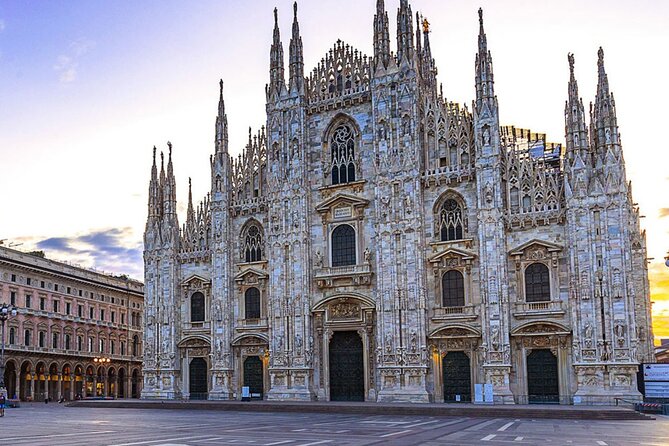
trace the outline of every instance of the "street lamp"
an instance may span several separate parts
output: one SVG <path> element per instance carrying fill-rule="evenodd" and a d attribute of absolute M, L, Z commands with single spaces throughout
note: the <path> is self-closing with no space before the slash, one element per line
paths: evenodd
<path fill-rule="evenodd" d="M 17 315 L 17 311 L 16 307 L 3 303 L 0 307 L 0 323 L 1 327 L 0 370 L 0 395 L 6 395 L 6 390 L 4 381 L 5 367 L 4 351 L 5 347 L 5 323 L 10 315 L 13 317 Z"/>

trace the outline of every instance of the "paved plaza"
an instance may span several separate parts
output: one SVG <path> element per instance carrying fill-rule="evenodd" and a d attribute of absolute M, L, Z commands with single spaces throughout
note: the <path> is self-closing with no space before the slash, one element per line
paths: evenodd
<path fill-rule="evenodd" d="M 342 414 L 272 413 L 183 410 L 95 408 L 68 407 L 56 404 L 25 403 L 21 408 L 7 410 L 5 417 L 0 419 L 0 445 L 32 445 L 179 446 L 220 445 L 289 446 L 418 445 L 431 446 L 454 445 L 556 445 L 585 446 L 653 445 L 659 446 L 669 444 L 669 417 L 658 416 L 654 421 L 533 420 L 525 419 L 359 415 Z"/>

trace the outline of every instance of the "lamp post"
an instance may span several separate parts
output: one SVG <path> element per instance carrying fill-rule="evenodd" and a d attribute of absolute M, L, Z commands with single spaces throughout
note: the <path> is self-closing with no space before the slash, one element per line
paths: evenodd
<path fill-rule="evenodd" d="M 10 315 L 13 317 L 17 315 L 17 309 L 13 306 L 3 303 L 0 307 L 0 323 L 1 327 L 0 358 L 0 395 L 6 395 L 6 391 L 4 379 L 5 369 L 5 361 L 4 357 L 5 343 L 5 323 Z"/>

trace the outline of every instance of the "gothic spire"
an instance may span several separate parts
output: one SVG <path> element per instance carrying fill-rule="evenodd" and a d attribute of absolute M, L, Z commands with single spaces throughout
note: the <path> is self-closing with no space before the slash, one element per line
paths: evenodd
<path fill-rule="evenodd" d="M 276 7 L 274 10 L 274 19 L 273 42 L 270 51 L 270 82 L 269 89 L 270 95 L 274 93 L 279 94 L 285 89 L 283 51 L 278 24 L 278 11 Z"/>
<path fill-rule="evenodd" d="M 414 48 L 412 16 L 411 8 L 407 0 L 400 0 L 400 7 L 398 8 L 397 21 L 397 53 L 398 65 L 401 65 L 405 61 L 409 64 L 413 63 Z"/>
<path fill-rule="evenodd" d="M 475 66 L 476 76 L 476 105 L 479 111 L 485 101 L 495 101 L 493 74 L 492 61 L 491 54 L 487 47 L 487 41 L 483 23 L 483 12 L 480 7 L 478 11 L 479 17 L 479 22 L 480 26 L 478 40 L 478 52 L 476 56 Z"/>
<path fill-rule="evenodd" d="M 588 150 L 587 131 L 585 120 L 584 108 L 582 100 L 579 96 L 577 83 L 574 73 L 574 57 L 572 53 L 568 53 L 568 58 L 570 77 L 568 85 L 568 98 L 565 104 L 565 134 L 567 151 L 566 154 L 567 159 L 570 163 L 574 163 L 574 157 L 578 154 L 580 159 L 584 166 L 589 166 L 591 162 Z"/>
<path fill-rule="evenodd" d="M 600 46 L 598 53 L 598 82 L 596 98 L 593 108 L 591 104 L 591 128 L 593 147 L 596 156 L 602 161 L 605 156 L 607 151 L 612 148 L 611 154 L 617 158 L 620 152 L 619 145 L 620 144 L 618 130 L 614 96 L 610 91 L 608 79 L 604 65 L 604 52 Z"/>
<path fill-rule="evenodd" d="M 598 51 L 598 76 L 597 97 L 596 95 L 597 102 L 602 102 L 609 98 L 610 95 L 609 88 L 608 78 L 605 70 L 604 63 L 604 54 L 603 49 L 601 46 Z"/>
<path fill-rule="evenodd" d="M 188 194 L 188 204 L 187 209 L 186 228 L 193 228 L 195 224 L 195 214 L 193 205 L 192 192 L 192 184 L 191 179 L 189 176 L 188 187 L 189 187 Z"/>
<path fill-rule="evenodd" d="M 156 148 L 154 145 L 153 150 L 153 162 L 151 170 L 151 177 L 150 181 L 149 190 L 148 211 L 149 219 L 154 219 L 160 216 L 159 195 L 159 187 L 156 160 Z"/>
<path fill-rule="evenodd" d="M 377 0 L 376 9 L 376 13 L 374 17 L 374 65 L 375 69 L 382 67 L 387 69 L 390 55 L 388 16 L 385 10 L 384 0 Z"/>
<path fill-rule="evenodd" d="M 172 155 L 172 144 L 168 140 L 168 158 L 167 171 L 163 185 L 163 203 L 164 215 L 176 217 L 176 183 L 173 170 Z M 161 171 L 161 177 L 163 175 Z"/>
<path fill-rule="evenodd" d="M 222 78 L 219 82 L 220 89 L 218 109 L 218 114 L 216 120 L 216 152 L 227 152 L 228 148 L 228 125 L 223 94 L 223 81 Z"/>
<path fill-rule="evenodd" d="M 292 92 L 303 93 L 304 73 L 303 50 L 301 35 L 300 37 L 299 26 L 297 15 L 297 2 L 294 2 L 294 17 L 292 27 L 292 33 L 289 50 L 289 72 L 290 77 L 289 82 L 289 90 Z"/>
<path fill-rule="evenodd" d="M 437 69 L 431 54 L 430 39 L 429 40 L 430 29 L 430 25 L 427 19 L 423 17 L 422 22 L 418 25 L 422 25 L 423 29 L 423 38 L 424 36 L 422 54 L 418 56 L 423 58 L 420 64 L 422 68 L 422 74 L 425 84 L 431 88 L 436 95 L 436 81 Z"/>

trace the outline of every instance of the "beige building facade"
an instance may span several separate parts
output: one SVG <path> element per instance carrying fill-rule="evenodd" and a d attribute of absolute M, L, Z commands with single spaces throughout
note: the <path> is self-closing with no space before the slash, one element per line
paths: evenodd
<path fill-rule="evenodd" d="M 143 284 L 136 280 L 104 274 L 47 259 L 41 252 L 26 253 L 0 246 L 0 303 L 17 308 L 18 314 L 5 322 L 5 368 L 4 379 L 8 397 L 28 401 L 42 401 L 47 398 L 52 400 L 94 397 L 136 398 L 140 397 L 142 380 L 143 296 Z"/>

